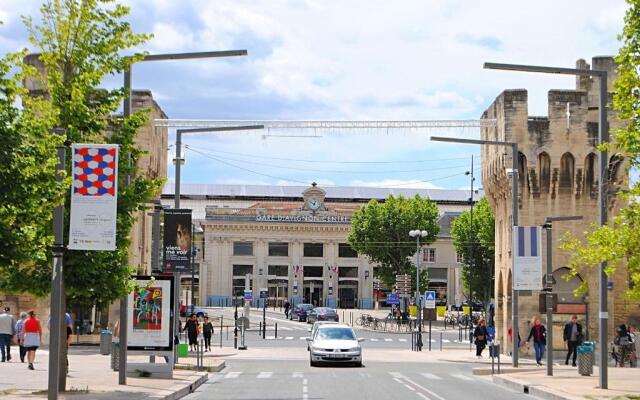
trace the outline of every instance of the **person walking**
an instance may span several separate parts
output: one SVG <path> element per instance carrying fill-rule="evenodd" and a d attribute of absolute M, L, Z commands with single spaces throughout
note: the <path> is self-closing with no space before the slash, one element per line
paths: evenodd
<path fill-rule="evenodd" d="M 212 324 L 209 320 L 207 316 L 205 316 L 202 328 L 205 346 L 205 351 L 210 351 L 211 345 L 211 338 L 214 332 L 214 328 Z"/>
<path fill-rule="evenodd" d="M 199 328 L 197 319 L 195 313 L 191 313 L 190 317 L 186 322 L 184 328 L 187 332 L 188 339 L 190 351 L 194 351 L 197 344 L 197 339 L 199 332 L 198 333 Z"/>
<path fill-rule="evenodd" d="M 486 325 L 485 319 L 481 318 L 473 333 L 473 337 L 475 338 L 476 350 L 476 358 L 482 358 L 482 353 L 487 343 L 489 334 Z"/>
<path fill-rule="evenodd" d="M 40 345 L 42 334 L 41 322 L 36 318 L 34 310 L 30 310 L 28 313 L 28 317 L 25 321 L 23 326 L 24 334 L 24 346 L 27 352 L 28 369 L 34 370 L 33 364 L 35 360 L 35 354 L 37 349 Z"/>
<path fill-rule="evenodd" d="M 568 365 L 570 357 L 573 356 L 572 361 L 572 366 L 576 367 L 577 347 L 583 342 L 583 332 L 582 325 L 577 322 L 577 315 L 573 315 L 570 321 L 564 327 L 563 335 L 563 339 L 567 344 L 568 351 L 566 356 L 565 365 Z"/>
<path fill-rule="evenodd" d="M 284 308 L 285 318 L 288 318 L 290 307 L 291 309 L 291 305 L 289 301 L 287 300 L 284 305 Z"/>
<path fill-rule="evenodd" d="M 19 347 L 19 354 L 21 362 L 23 363 L 25 362 L 26 350 L 24 346 L 24 323 L 27 318 L 27 312 L 20 312 L 20 318 L 15 326 L 15 332 L 17 339 Z"/>
<path fill-rule="evenodd" d="M 0 316 L 0 344 L 1 362 L 7 362 L 11 360 L 10 348 L 12 339 L 15 333 L 15 326 L 16 322 L 12 314 L 10 314 L 10 307 L 5 307 L 3 312 Z"/>
<path fill-rule="evenodd" d="M 527 341 L 528 342 L 533 339 L 536 361 L 538 366 L 542 366 L 542 359 L 544 354 L 546 343 L 546 329 L 544 325 L 543 326 L 539 317 L 535 317 L 533 326 L 531 328 Z"/>

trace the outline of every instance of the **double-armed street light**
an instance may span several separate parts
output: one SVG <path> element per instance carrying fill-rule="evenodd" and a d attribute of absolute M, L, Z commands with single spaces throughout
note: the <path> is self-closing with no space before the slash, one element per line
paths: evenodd
<path fill-rule="evenodd" d="M 421 316 L 422 310 L 422 306 L 419 301 L 420 297 L 420 238 L 428 237 L 428 232 L 425 230 L 412 230 L 408 233 L 410 237 L 416 237 L 416 297 L 417 321 L 419 336 L 418 343 L 421 348 L 422 342 L 421 338 L 422 326 Z"/>

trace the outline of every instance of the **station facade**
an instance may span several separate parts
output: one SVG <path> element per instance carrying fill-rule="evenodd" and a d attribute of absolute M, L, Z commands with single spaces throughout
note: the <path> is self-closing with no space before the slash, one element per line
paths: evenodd
<path fill-rule="evenodd" d="M 181 188 L 181 208 L 193 209 L 193 222 L 203 233 L 196 234 L 195 245 L 200 248 L 196 261 L 198 265 L 198 298 L 201 305 L 220 306 L 232 304 L 234 298 L 240 298 L 247 289 L 253 292 L 254 304 L 260 289 L 268 289 L 270 301 L 280 304 L 288 300 L 293 304 L 304 302 L 331 307 L 350 308 L 372 308 L 376 300 L 384 300 L 384 293 L 374 290 L 375 267 L 367 258 L 353 250 L 347 242 L 353 213 L 373 198 L 383 202 L 389 195 L 411 197 L 419 194 L 435 201 L 439 208 L 441 230 L 436 242 L 423 247 L 421 267 L 429 270 L 430 288 L 437 291 L 439 304 L 458 304 L 465 300 L 460 280 L 461 267 L 449 233 L 450 223 L 460 212 L 469 209 L 469 192 L 464 190 L 394 189 L 359 187 L 330 187 L 323 189 L 315 185 L 309 186 L 209 185 L 183 184 Z M 166 207 L 173 207 L 173 185 L 167 185 L 161 200 Z"/>

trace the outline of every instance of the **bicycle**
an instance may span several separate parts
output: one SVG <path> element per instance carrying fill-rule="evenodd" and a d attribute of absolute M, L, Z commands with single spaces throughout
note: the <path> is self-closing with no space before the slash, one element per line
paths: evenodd
<path fill-rule="evenodd" d="M 629 344 L 620 345 L 612 344 L 612 350 L 611 355 L 615 362 L 615 367 L 624 367 L 628 361 L 630 367 L 634 367 L 637 362 L 635 350 L 635 344 L 631 343 Z"/>

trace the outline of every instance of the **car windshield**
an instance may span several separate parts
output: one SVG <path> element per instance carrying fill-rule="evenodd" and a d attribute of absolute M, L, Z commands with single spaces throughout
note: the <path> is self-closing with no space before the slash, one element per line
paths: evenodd
<path fill-rule="evenodd" d="M 317 334 L 315 339 L 324 340 L 355 340 L 355 336 L 352 329 L 348 328 L 323 328 L 318 330 Z"/>
<path fill-rule="evenodd" d="M 319 307 L 321 308 L 317 308 L 314 310 L 318 313 L 327 313 L 333 310 L 329 309 L 331 308 Z"/>
<path fill-rule="evenodd" d="M 304 304 L 300 305 L 300 308 L 304 309 L 306 312 L 306 310 L 310 310 L 314 308 L 313 305 L 307 304 Z"/>

